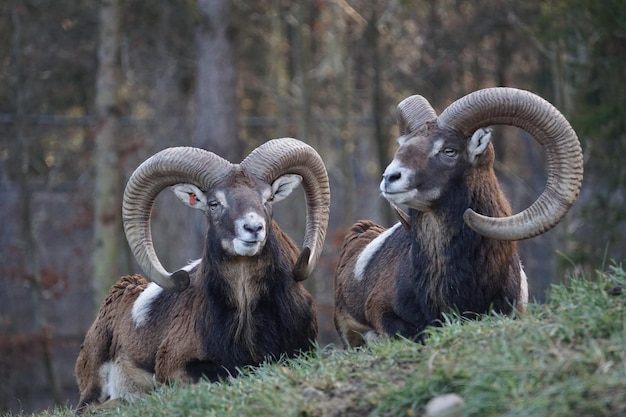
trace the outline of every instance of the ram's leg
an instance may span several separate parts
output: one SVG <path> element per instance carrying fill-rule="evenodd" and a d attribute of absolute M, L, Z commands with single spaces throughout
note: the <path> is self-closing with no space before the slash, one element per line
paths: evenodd
<path fill-rule="evenodd" d="M 401 336 L 413 340 L 417 340 L 419 335 L 419 329 L 413 324 L 404 320 L 391 310 L 387 310 L 378 314 L 372 318 L 372 326 L 380 333 L 389 336 Z"/>
<path fill-rule="evenodd" d="M 186 370 L 186 361 L 182 362 L 177 360 L 169 359 L 157 363 L 156 374 L 156 380 L 161 383 L 171 383 L 175 381 L 178 381 L 189 384 L 194 382 L 192 378 L 188 374 Z"/>
<path fill-rule="evenodd" d="M 106 357 L 105 352 L 109 349 L 110 342 L 101 335 L 105 332 L 100 331 L 100 327 L 93 325 L 87 334 L 84 342 L 78 355 L 75 366 L 75 374 L 80 393 L 80 397 L 77 406 L 77 414 L 82 414 L 88 405 L 92 404 L 96 404 L 102 401 L 102 379 L 99 371 L 102 364 L 102 360 Z"/>
<path fill-rule="evenodd" d="M 201 354 L 185 344 L 183 340 L 176 336 L 172 337 L 165 339 L 157 351 L 155 368 L 156 380 L 161 383 L 170 383 L 175 381 L 179 381 L 185 383 L 191 383 L 195 382 L 187 370 L 187 366 L 190 362 L 197 361 Z"/>
<path fill-rule="evenodd" d="M 369 326 L 368 326 L 361 323 L 355 319 L 349 314 L 343 311 L 337 310 L 335 313 L 335 324 L 342 341 L 345 348 L 362 346 L 372 341 L 372 336 L 377 332 Z"/>
<path fill-rule="evenodd" d="M 120 399 L 113 399 L 100 403 L 89 403 L 85 404 L 77 409 L 76 413 L 79 415 L 87 414 L 91 412 L 101 412 L 111 407 L 118 406 Z"/>
<path fill-rule="evenodd" d="M 154 374 L 144 370 L 134 365 L 132 361 L 120 357 L 113 361 L 107 362 L 101 365 L 98 372 L 99 377 L 98 384 L 94 384 L 87 389 L 81 392 L 81 396 L 77 408 L 77 413 L 81 414 L 90 409 L 101 409 L 110 407 L 116 404 L 119 400 L 134 401 L 142 394 L 151 391 L 156 385 Z"/>
<path fill-rule="evenodd" d="M 138 398 L 141 394 L 151 391 L 156 385 L 154 374 L 138 367 L 131 361 L 123 357 L 119 357 L 112 363 L 106 363 L 101 367 L 100 374 L 103 386 L 101 398 L 101 401 L 107 401 L 121 399 L 129 401 L 133 401 Z"/>
<path fill-rule="evenodd" d="M 83 414 L 87 410 L 91 404 L 97 404 L 101 395 L 101 387 L 97 383 L 93 383 L 87 387 L 83 390 L 81 388 L 80 398 L 77 405 L 76 413 L 79 415 Z"/>

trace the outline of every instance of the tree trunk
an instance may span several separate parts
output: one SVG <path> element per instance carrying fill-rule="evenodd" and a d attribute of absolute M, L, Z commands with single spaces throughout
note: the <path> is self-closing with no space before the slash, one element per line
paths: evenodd
<path fill-rule="evenodd" d="M 238 136 L 237 126 L 238 108 L 236 92 L 236 74 L 235 55 L 233 35 L 234 31 L 231 22 L 231 2 L 227 0 L 198 0 L 197 2 L 202 19 L 196 28 L 197 68 L 197 100 L 195 145 L 207 149 L 233 162 L 239 161 L 243 155 L 243 145 Z"/>
<path fill-rule="evenodd" d="M 371 83 L 372 115 L 374 127 L 373 134 L 378 155 L 378 160 L 381 174 L 391 159 L 388 153 L 388 141 L 385 135 L 384 116 L 386 109 L 384 103 L 381 78 L 382 64 L 378 27 L 378 22 L 379 14 L 374 3 L 365 31 L 365 38 L 369 48 L 370 54 L 372 79 Z M 388 203 L 381 199 L 381 214 L 385 224 L 389 225 L 396 222 Z"/>
<path fill-rule="evenodd" d="M 32 303 L 34 326 L 33 335 L 43 334 L 41 350 L 43 368 L 48 384 L 52 398 L 55 404 L 62 404 L 63 398 L 60 382 L 54 364 L 50 347 L 47 323 L 42 304 L 42 279 L 40 258 L 33 226 L 32 209 L 32 194 L 29 183 L 30 151 L 30 144 L 25 131 L 25 118 L 24 101 L 26 92 L 25 88 L 24 75 L 21 58 L 22 53 L 21 38 L 21 22 L 17 6 L 13 5 L 11 12 L 13 27 L 13 54 L 15 65 L 16 82 L 15 89 L 16 115 L 15 119 L 16 139 L 18 144 L 21 163 L 21 171 L 19 177 L 19 186 L 22 209 L 20 214 L 21 230 L 24 241 L 24 257 L 30 261 L 25 264 L 28 277 Z"/>
<path fill-rule="evenodd" d="M 122 239 L 121 205 L 122 191 L 122 171 L 119 148 L 120 138 L 120 111 L 117 92 L 120 82 L 118 59 L 119 51 L 119 5 L 117 0 L 104 0 L 100 3 L 99 24 L 98 68 L 96 78 L 96 90 L 95 103 L 97 122 L 95 138 L 95 149 L 94 158 L 95 172 L 94 185 L 95 189 L 94 204 L 95 215 L 94 222 L 93 283 L 95 305 L 98 306 L 105 296 L 111 286 L 119 277 L 118 261 Z"/>
<path fill-rule="evenodd" d="M 309 11 L 306 1 L 302 3 L 294 2 L 291 7 L 293 36 L 293 65 L 295 90 L 297 94 L 296 101 L 299 112 L 297 119 L 297 138 L 308 143 L 308 144 L 317 149 L 318 147 L 317 139 L 311 131 L 312 121 L 311 122 L 312 114 L 311 107 L 312 95 L 309 78 L 310 54 L 310 28 L 308 23 Z"/>
<path fill-rule="evenodd" d="M 277 123 L 276 130 L 279 136 L 286 136 L 288 131 L 288 122 L 291 105 L 291 99 L 289 93 L 288 48 L 288 42 L 285 38 L 285 18 L 281 4 L 282 0 L 274 0 L 272 6 L 274 11 L 271 21 L 271 30 L 269 56 L 268 64 L 270 68 L 268 72 L 268 85 L 272 86 L 271 91 L 268 92 L 275 102 Z"/>
<path fill-rule="evenodd" d="M 353 168 L 356 145 L 352 134 L 350 130 L 351 118 L 352 87 L 350 66 L 351 62 L 348 51 L 347 38 L 347 26 L 343 11 L 338 4 L 333 4 L 330 11 L 338 17 L 332 19 L 331 28 L 335 42 L 330 43 L 328 53 L 331 57 L 339 101 L 339 121 L 336 133 L 337 143 L 336 147 L 340 150 L 342 171 L 344 175 L 342 183 L 343 188 L 342 195 L 341 225 L 346 228 L 353 224 L 356 217 L 355 208 L 355 173 Z"/>
<path fill-rule="evenodd" d="M 151 88 L 152 107 L 156 118 L 160 121 L 157 128 L 148 131 L 152 138 L 151 152 L 174 146 L 190 146 L 194 144 L 193 134 L 195 125 L 187 122 L 185 110 L 189 108 L 189 98 L 187 92 L 180 89 L 181 78 L 179 72 L 188 65 L 172 54 L 168 43 L 172 41 L 172 33 L 168 30 L 180 23 L 175 17 L 182 7 L 192 9 L 185 11 L 185 16 L 195 14 L 197 10 L 195 4 L 176 5 L 171 2 L 163 2 L 158 8 L 158 35 L 156 39 L 155 56 L 163 69 L 155 74 Z M 160 260 L 167 270 L 178 270 L 191 260 L 201 257 L 207 229 L 205 215 L 199 211 L 184 207 L 170 190 L 164 190 L 156 201 L 153 210 L 156 214 L 152 219 L 153 242 Z"/>

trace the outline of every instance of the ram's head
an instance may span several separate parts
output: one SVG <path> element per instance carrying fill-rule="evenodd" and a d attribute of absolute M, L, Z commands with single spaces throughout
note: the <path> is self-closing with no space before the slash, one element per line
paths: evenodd
<path fill-rule="evenodd" d="M 295 280 L 307 279 L 320 256 L 328 221 L 330 197 L 327 173 L 322 160 L 313 148 L 296 139 L 284 138 L 270 141 L 258 147 L 241 164 L 233 164 L 210 152 L 198 148 L 184 147 L 168 148 L 154 155 L 138 167 L 128 181 L 123 200 L 123 216 L 125 232 L 134 256 L 150 280 L 167 289 L 181 291 L 187 288 L 190 280 L 188 271 L 184 269 L 171 273 L 164 268 L 156 255 L 151 237 L 150 220 L 151 209 L 158 193 L 170 186 L 178 198 L 187 206 L 204 211 L 209 219 L 209 228 L 207 239 L 217 239 L 224 252 L 230 256 L 256 256 L 260 254 L 271 231 L 272 217 L 272 203 L 288 196 L 298 185 L 302 184 L 307 202 L 306 227 L 303 246 L 294 268 Z"/>
<path fill-rule="evenodd" d="M 478 233 L 487 237 L 503 240 L 518 240 L 533 237 L 545 232 L 557 224 L 563 217 L 577 198 L 582 183 L 583 169 L 582 152 L 576 134 L 561 113 L 545 100 L 529 92 L 512 88 L 489 88 L 472 93 L 454 102 L 438 116 L 426 99 L 421 96 L 412 96 L 402 101 L 398 107 L 398 116 L 401 133 L 400 146 L 391 164 L 386 168 L 380 187 L 384 197 L 394 205 L 404 204 L 417 210 L 424 211 L 435 209 L 438 201 L 451 189 L 450 184 L 466 177 L 470 183 L 489 179 L 480 177 L 485 173 L 492 174 L 494 155 L 489 126 L 500 124 L 512 125 L 525 130 L 542 145 L 546 154 L 548 179 L 545 190 L 530 207 L 512 216 L 499 218 L 484 216 L 468 208 L 464 216 L 465 222 Z"/>

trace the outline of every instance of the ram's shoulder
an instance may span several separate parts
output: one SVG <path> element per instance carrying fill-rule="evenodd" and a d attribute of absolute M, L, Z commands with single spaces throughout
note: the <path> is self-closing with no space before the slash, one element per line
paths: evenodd
<path fill-rule="evenodd" d="M 140 293 L 144 291 L 148 284 L 148 281 L 140 275 L 128 275 L 121 278 L 112 286 L 103 304 L 111 303 L 117 301 L 121 298 L 136 298 Z"/>
<path fill-rule="evenodd" d="M 356 243 L 361 243 L 366 244 L 377 237 L 386 230 L 386 228 L 370 220 L 359 220 L 353 225 L 349 229 L 344 239 L 344 246 Z"/>

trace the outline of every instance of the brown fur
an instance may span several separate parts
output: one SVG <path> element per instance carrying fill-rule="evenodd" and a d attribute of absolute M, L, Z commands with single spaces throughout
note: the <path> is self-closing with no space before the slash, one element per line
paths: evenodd
<path fill-rule="evenodd" d="M 179 293 L 161 292 L 158 302 L 152 301 L 150 317 L 145 324 L 138 327 L 134 324 L 131 315 L 132 305 L 149 283 L 139 275 L 123 277 L 113 286 L 103 303 L 96 319 L 87 333 L 76 363 L 75 371 L 80 391 L 78 412 L 84 412 L 89 405 L 105 402 L 104 407 L 111 402 L 102 397 L 103 390 L 100 374 L 105 363 L 111 362 L 123 369 L 125 376 L 125 385 L 138 392 L 146 392 L 154 388 L 155 384 L 177 381 L 188 383 L 196 382 L 197 377 L 189 373 L 189 365 L 199 361 L 205 361 L 211 365 L 215 359 L 206 349 L 209 328 L 218 329 L 224 324 L 212 321 L 210 304 L 201 277 L 205 276 L 204 261 L 193 275 L 189 289 Z M 220 272 L 227 289 L 228 304 L 235 306 L 233 342 L 242 352 L 248 352 L 250 363 L 260 363 L 268 353 L 262 351 L 257 339 L 260 329 L 256 311 L 259 301 L 272 290 L 268 288 L 265 276 L 268 265 L 275 261 L 263 256 L 230 258 L 219 265 Z M 289 277 L 287 284 L 289 293 L 288 308 L 308 319 L 296 325 L 297 329 L 287 329 L 292 339 L 315 340 L 317 331 L 314 300 L 301 284 Z M 276 239 L 282 243 L 280 251 L 288 265 L 294 266 L 299 250 L 291 239 L 273 222 L 273 232 Z M 285 346 L 285 353 L 292 355 L 296 348 L 305 348 L 306 343 L 297 341 Z M 216 334 L 216 338 L 228 338 L 227 334 Z"/>
<path fill-rule="evenodd" d="M 414 167 L 419 183 L 426 188 L 430 185 L 457 188 L 460 180 L 463 184 L 459 189 L 466 191 L 469 198 L 464 208 L 459 196 L 445 190 L 441 198 L 433 203 L 432 210 L 420 212 L 411 209 L 407 227 L 398 227 L 370 260 L 361 281 L 356 279 L 354 273 L 358 257 L 370 242 L 384 232 L 386 228 L 366 220 L 358 221 L 349 231 L 344 241 L 335 275 L 335 324 L 345 346 L 357 346 L 378 335 L 394 335 L 396 331 L 403 336 L 418 339 L 426 326 L 434 324 L 452 309 L 458 308 L 460 312 L 486 313 L 491 304 L 496 311 L 509 312 L 519 298 L 520 288 L 519 260 L 515 242 L 499 241 L 485 238 L 468 229 L 461 221 L 463 210 L 469 206 L 480 213 L 496 217 L 511 215 L 511 208 L 499 185 L 492 167 L 494 158 L 493 146 L 489 144 L 473 165 L 462 160 L 450 169 L 466 170 L 447 179 L 447 167 L 430 173 L 431 168 L 429 140 L 422 139 L 416 143 L 400 147 L 395 158 L 406 158 L 403 165 Z M 446 134 L 430 122 L 415 136 L 440 140 Z M 464 143 L 465 138 L 447 138 L 445 144 L 453 144 Z M 473 268 L 481 272 L 468 273 L 466 268 Z M 523 311 L 524 303 L 517 303 L 518 310 Z M 459 242 L 468 242 L 466 248 Z"/>

